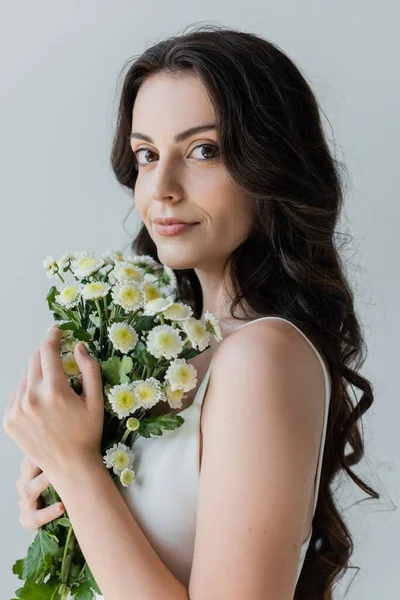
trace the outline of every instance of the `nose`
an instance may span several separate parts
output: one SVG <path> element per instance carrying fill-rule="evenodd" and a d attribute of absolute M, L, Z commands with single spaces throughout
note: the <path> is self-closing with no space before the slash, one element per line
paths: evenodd
<path fill-rule="evenodd" d="M 152 173 L 154 178 L 152 184 L 152 199 L 160 201 L 174 201 L 176 202 L 181 200 L 183 195 L 183 189 L 179 179 L 179 174 L 177 168 L 174 168 L 171 160 L 163 162 L 160 159 Z"/>

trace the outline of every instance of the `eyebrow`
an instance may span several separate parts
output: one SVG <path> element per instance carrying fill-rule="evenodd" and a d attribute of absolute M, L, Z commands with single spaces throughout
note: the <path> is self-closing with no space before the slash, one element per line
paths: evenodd
<path fill-rule="evenodd" d="M 190 128 L 179 133 L 174 136 L 174 142 L 177 143 L 181 142 L 190 137 L 198 133 L 206 131 L 213 129 L 216 129 L 216 124 L 214 123 L 212 124 L 207 124 L 194 127 Z M 136 138 L 141 139 L 150 143 L 154 143 L 151 137 L 141 133 L 137 132 L 131 132 L 129 139 Z"/>

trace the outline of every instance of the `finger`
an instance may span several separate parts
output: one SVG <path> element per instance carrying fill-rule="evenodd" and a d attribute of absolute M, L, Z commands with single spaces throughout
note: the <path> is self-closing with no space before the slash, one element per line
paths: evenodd
<path fill-rule="evenodd" d="M 26 481 L 25 485 L 21 494 L 29 505 L 39 508 L 37 500 L 41 501 L 40 496 L 43 491 L 48 488 L 51 484 L 47 477 L 45 473 L 42 472 L 36 476 L 32 479 Z"/>
<path fill-rule="evenodd" d="M 36 384 L 42 381 L 43 377 L 41 362 L 41 358 L 40 349 L 36 349 L 29 359 L 29 366 L 27 374 L 27 387 L 33 388 Z"/>
<path fill-rule="evenodd" d="M 48 523 L 61 516 L 65 511 L 65 507 L 61 510 L 59 509 L 60 503 L 55 503 L 47 507 L 39 509 L 35 509 L 35 508 L 22 511 L 19 520 L 20 524 L 26 529 L 32 530 L 37 534 L 39 527 L 40 527 Z"/>
<path fill-rule="evenodd" d="M 65 381 L 66 379 L 60 354 L 60 341 L 62 334 L 62 330 L 59 329 L 57 325 L 53 325 L 48 331 L 41 345 L 40 350 L 41 364 L 43 376 L 43 380 L 55 382 Z"/>
<path fill-rule="evenodd" d="M 42 469 L 41 469 L 27 456 L 25 456 L 23 460 L 21 462 L 21 473 L 25 479 L 32 479 L 41 473 L 42 473 Z"/>

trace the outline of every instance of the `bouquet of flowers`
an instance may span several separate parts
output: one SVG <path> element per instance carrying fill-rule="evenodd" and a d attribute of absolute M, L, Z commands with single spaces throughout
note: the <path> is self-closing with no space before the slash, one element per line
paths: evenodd
<path fill-rule="evenodd" d="M 197 370 L 187 361 L 209 348 L 211 334 L 220 342 L 223 337 L 218 319 L 207 310 L 204 324 L 194 317 L 190 306 L 176 300 L 179 295 L 176 278 L 172 269 L 159 263 L 149 255 L 133 255 L 125 259 L 121 252 L 110 251 L 100 256 L 84 251 L 64 254 L 57 261 L 48 255 L 43 264 L 49 277 L 60 278 L 60 289 L 53 285 L 47 296 L 48 305 L 62 332 L 60 354 L 65 374 L 76 393 L 82 394 L 82 377 L 74 357 L 74 347 L 80 341 L 84 342 L 91 356 L 100 362 L 104 394 L 104 422 L 101 449 L 105 465 L 110 469 L 113 478 L 125 486 L 135 485 L 134 454 L 132 449 L 137 436 L 151 437 L 181 426 L 185 419 L 179 415 L 151 416 L 151 409 L 160 402 L 166 402 L 171 409 L 181 408 L 183 396 L 197 385 Z M 67 513 L 39 529 L 24 559 L 17 560 L 12 570 L 26 584 L 15 592 L 19 599 L 64 600 L 71 597 L 81 600 L 90 600 L 101 593 L 79 547 Z M 40 496 L 45 507 L 61 499 L 53 487 L 49 486 Z M 72 274 L 72 281 L 66 281 L 66 273 Z"/>

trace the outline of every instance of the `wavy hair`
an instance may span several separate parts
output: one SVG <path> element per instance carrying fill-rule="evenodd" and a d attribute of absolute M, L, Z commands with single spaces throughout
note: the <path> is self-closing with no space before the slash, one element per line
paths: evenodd
<path fill-rule="evenodd" d="M 334 500 L 332 484 L 339 471 L 345 471 L 355 484 L 375 499 L 381 496 L 351 470 L 364 457 L 364 444 L 359 421 L 373 403 L 372 383 L 358 372 L 366 359 L 365 339 L 355 311 L 353 291 L 345 274 L 336 241 L 335 229 L 342 209 L 345 188 L 343 174 L 345 167 L 331 153 L 323 130 L 318 102 L 305 78 L 291 59 L 276 45 L 254 34 L 219 26 L 206 25 L 156 43 L 129 64 L 122 85 L 111 157 L 112 168 L 118 181 L 134 195 L 137 169 L 129 139 L 133 106 L 139 87 L 148 76 L 160 73 L 190 73 L 200 78 L 207 90 L 215 108 L 221 158 L 232 178 L 253 207 L 254 217 L 252 228 L 246 239 L 226 259 L 224 275 L 229 264 L 234 293 L 229 313 L 235 318 L 235 308 L 243 299 L 256 314 L 280 316 L 292 322 L 305 332 L 325 358 L 332 378 L 332 386 L 320 484 L 310 543 L 295 591 L 294 600 L 331 600 L 334 585 L 349 567 L 350 558 L 353 552 L 353 540 Z M 200 318 L 203 309 L 202 290 L 194 268 L 174 271 L 178 280 L 179 300 L 192 306 L 195 318 Z M 133 253 L 150 255 L 158 261 L 157 248 L 143 223 L 131 246 Z M 353 402 L 348 389 L 349 385 L 360 389 L 361 397 Z M 347 443 L 353 451 L 345 453 Z"/>

